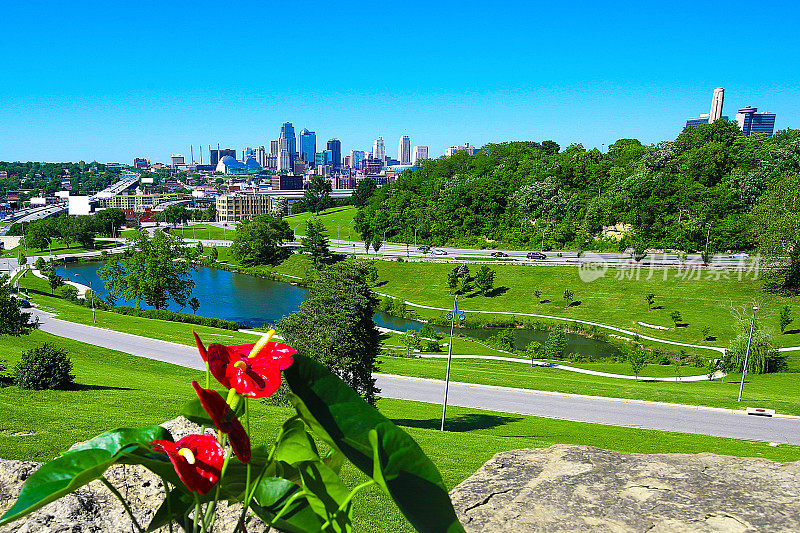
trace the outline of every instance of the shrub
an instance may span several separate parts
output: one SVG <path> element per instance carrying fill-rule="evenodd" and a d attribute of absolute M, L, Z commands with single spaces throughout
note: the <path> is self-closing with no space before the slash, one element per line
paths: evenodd
<path fill-rule="evenodd" d="M 188 313 L 181 313 L 168 310 L 142 309 L 126 306 L 119 306 L 110 308 L 111 311 L 125 315 L 134 316 L 201 325 L 236 331 L 240 328 L 240 324 L 232 321 L 214 318 L 200 316 Z M 97 307 L 97 298 L 95 301 Z"/>
<path fill-rule="evenodd" d="M 563 357 L 566 347 L 566 338 L 564 334 L 561 330 L 553 330 L 549 334 L 544 346 L 544 350 L 545 356 L 549 359 L 560 359 Z"/>
<path fill-rule="evenodd" d="M 441 347 L 438 341 L 426 341 L 425 347 L 424 351 L 429 352 L 439 352 L 441 351 Z"/>
<path fill-rule="evenodd" d="M 78 291 L 76 287 L 72 285 L 65 284 L 61 286 L 56 290 L 56 294 L 60 297 L 64 299 L 71 300 L 76 300 Z"/>
<path fill-rule="evenodd" d="M 74 382 L 74 377 L 71 373 L 73 364 L 64 350 L 50 343 L 45 343 L 28 351 L 23 352 L 21 359 L 14 369 L 14 384 L 21 389 L 39 390 L 66 389 Z"/>

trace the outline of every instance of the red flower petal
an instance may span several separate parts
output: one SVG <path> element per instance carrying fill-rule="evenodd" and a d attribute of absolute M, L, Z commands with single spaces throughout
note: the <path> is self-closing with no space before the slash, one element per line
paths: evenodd
<path fill-rule="evenodd" d="M 202 405 L 219 431 L 228 435 L 233 451 L 242 463 L 249 463 L 251 455 L 251 446 L 250 439 L 234 412 L 222 397 L 215 390 L 201 388 L 196 381 L 192 381 L 192 385 L 197 393 Z"/>
<path fill-rule="evenodd" d="M 208 360 L 207 350 L 206 349 L 199 337 L 194 330 L 192 332 L 196 341 L 196 344 L 199 351 L 202 359 L 207 362 Z"/>
<path fill-rule="evenodd" d="M 219 480 L 221 469 L 224 459 L 224 452 L 216 438 L 210 435 L 202 435 L 192 434 L 181 439 L 176 443 L 164 440 L 156 440 L 151 442 L 154 450 L 167 454 L 180 478 L 190 491 L 207 494 Z M 178 453 L 184 447 L 191 451 L 195 459 L 194 463 L 190 464 L 184 456 Z"/>
<path fill-rule="evenodd" d="M 234 389 L 239 393 L 252 398 L 260 398 L 268 396 L 274 393 L 280 385 L 280 371 L 289 367 L 293 361 L 291 357 L 297 351 L 289 346 L 281 343 L 270 342 L 253 357 L 249 357 L 250 352 L 255 344 L 239 345 L 227 347 L 219 344 L 212 344 L 208 349 L 208 360 L 211 373 L 225 387 Z"/>

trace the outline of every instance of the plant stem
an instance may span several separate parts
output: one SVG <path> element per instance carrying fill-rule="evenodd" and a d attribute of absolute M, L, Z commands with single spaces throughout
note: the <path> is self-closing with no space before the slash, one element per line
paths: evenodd
<path fill-rule="evenodd" d="M 132 522 L 136 530 L 140 533 L 144 533 L 144 529 L 139 525 L 130 508 L 126 501 L 119 492 L 108 480 L 105 476 L 101 476 L 100 480 L 117 498 L 121 503 Z"/>
<path fill-rule="evenodd" d="M 173 533 L 173 523 L 172 516 L 173 518 L 171 503 L 171 492 L 169 488 L 168 482 L 162 477 L 162 482 L 164 485 L 169 516 L 169 533 Z"/>
<path fill-rule="evenodd" d="M 197 533 L 198 524 L 200 512 L 200 502 L 198 494 L 194 493 L 195 502 L 195 506 L 193 524 L 193 533 Z"/>

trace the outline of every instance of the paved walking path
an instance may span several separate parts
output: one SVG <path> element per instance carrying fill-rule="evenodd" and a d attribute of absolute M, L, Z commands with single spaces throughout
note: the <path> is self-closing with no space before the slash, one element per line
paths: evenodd
<path fill-rule="evenodd" d="M 451 382 L 449 396 L 449 405 L 518 414 L 613 425 L 635 427 L 800 445 L 800 417 L 760 417 L 748 416 L 741 411 L 613 398 L 600 397 Z M 139 356 L 200 370 L 205 367 L 194 346 L 184 345 L 57 319 L 50 313 L 35 308 L 34 312 L 39 318 L 42 330 L 55 335 Z M 434 403 L 442 402 L 444 386 L 443 381 L 384 374 L 376 374 L 377 383 L 383 397 Z"/>

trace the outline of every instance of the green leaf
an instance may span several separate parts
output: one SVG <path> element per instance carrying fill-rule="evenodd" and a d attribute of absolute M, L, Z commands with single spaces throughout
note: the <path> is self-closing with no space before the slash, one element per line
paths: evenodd
<path fill-rule="evenodd" d="M 100 478 L 109 467 L 122 459 L 124 455 L 121 451 L 127 452 L 149 445 L 149 441 L 161 438 L 172 440 L 168 432 L 159 426 L 151 426 L 143 429 L 133 429 L 121 428 L 103 434 L 79 445 L 74 449 L 41 466 L 23 485 L 18 498 L 14 504 L 0 519 L 0 525 L 4 525 L 20 518 L 96 479 Z"/>
<path fill-rule="evenodd" d="M 194 398 L 185 404 L 182 410 L 181 415 L 193 422 L 202 426 L 215 428 L 213 421 L 203 407 L 199 398 Z M 244 401 L 239 401 L 235 410 L 233 411 L 240 420 L 244 415 L 245 403 Z"/>
<path fill-rule="evenodd" d="M 283 427 L 283 431 L 277 443 L 277 447 L 274 458 L 278 461 L 283 461 L 290 465 L 295 465 L 301 462 L 308 461 L 320 461 L 319 455 L 313 440 L 307 431 L 304 422 L 298 418 L 293 418 L 286 422 Z"/>
<path fill-rule="evenodd" d="M 281 518 L 275 520 L 274 516 L 281 510 L 290 497 L 300 490 L 299 486 L 283 478 L 271 477 L 264 477 L 256 488 L 254 499 L 251 503 L 250 507 L 261 519 L 282 531 L 294 533 L 305 533 L 309 531 L 319 531 L 324 521 L 311 508 L 305 498 L 299 498 L 289 505 L 288 510 L 282 514 Z"/>
<path fill-rule="evenodd" d="M 146 528 L 147 533 L 156 530 L 172 521 L 175 521 L 180 524 L 184 524 L 184 518 L 193 510 L 195 503 L 193 497 L 189 493 L 172 490 L 169 496 L 169 502 L 166 497 Z"/>
<path fill-rule="evenodd" d="M 315 462 L 306 462 L 299 466 L 304 488 L 312 493 L 306 496 L 307 501 L 316 514 L 331 523 L 334 531 L 344 532 L 353 530 L 350 523 L 350 514 L 351 506 L 347 505 L 350 493 L 336 473 L 320 461 Z M 345 507 L 343 511 L 339 512 L 341 507 Z"/>
<path fill-rule="evenodd" d="M 340 451 L 362 472 L 376 481 L 393 499 L 407 519 L 420 532 L 459 532 L 464 530 L 457 518 L 439 471 L 412 438 L 367 403 L 343 381 L 318 362 L 296 353 L 293 365 L 284 371 L 285 378 L 292 392 L 291 399 L 299 415 L 314 433 Z M 370 443 L 370 432 L 374 432 L 374 443 Z M 377 457 L 379 464 L 374 465 Z"/>

